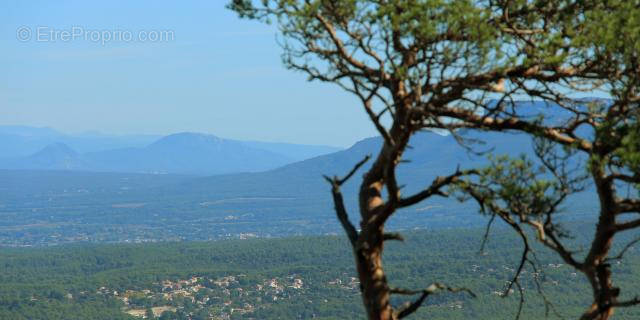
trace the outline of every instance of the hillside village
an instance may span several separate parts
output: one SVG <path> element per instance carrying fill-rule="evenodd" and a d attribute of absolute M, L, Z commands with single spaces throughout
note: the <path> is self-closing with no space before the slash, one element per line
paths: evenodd
<path fill-rule="evenodd" d="M 302 275 L 294 274 L 282 277 L 265 278 L 259 281 L 251 281 L 244 273 L 214 278 L 203 276 L 194 276 L 185 279 L 165 280 L 155 283 L 152 287 L 121 292 L 104 287 L 98 289 L 96 293 L 118 299 L 122 302 L 122 311 L 132 316 L 143 319 L 160 318 L 158 319 L 221 320 L 256 318 L 254 313 L 262 309 L 267 310 L 272 305 L 279 303 L 321 303 L 326 301 L 312 301 L 310 297 L 310 281 L 304 279 Z M 535 272 L 523 270 L 519 278 L 523 291 L 536 290 L 533 282 L 538 281 L 546 286 L 557 286 L 564 281 L 573 281 L 578 276 L 563 264 L 546 264 Z M 352 295 L 359 295 L 359 280 L 346 272 L 339 277 L 315 285 L 315 291 L 318 285 L 327 289 L 339 290 Z M 510 279 L 516 270 L 512 267 L 505 265 L 488 268 L 473 264 L 469 266 L 469 271 L 479 278 Z M 430 306 L 436 308 L 463 309 L 466 302 L 456 299 Z M 504 280 L 502 288 L 494 288 L 489 292 L 479 293 L 485 295 L 503 296 L 510 280 Z M 509 295 L 516 293 L 514 289 L 509 289 Z"/>
<path fill-rule="evenodd" d="M 291 300 L 300 299 L 307 288 L 301 276 L 293 275 L 265 279 L 259 283 L 249 283 L 246 279 L 247 275 L 239 274 L 213 279 L 201 276 L 194 276 L 190 278 L 172 281 L 166 280 L 155 284 L 152 288 L 120 292 L 101 287 L 97 293 L 112 296 L 120 300 L 124 305 L 122 309 L 127 314 L 145 319 L 150 318 L 175 319 L 177 313 L 189 319 L 234 319 L 246 314 L 253 313 L 256 309 L 280 300 Z M 359 283 L 353 276 L 346 279 L 336 279 L 328 284 L 347 290 L 357 290 Z"/>

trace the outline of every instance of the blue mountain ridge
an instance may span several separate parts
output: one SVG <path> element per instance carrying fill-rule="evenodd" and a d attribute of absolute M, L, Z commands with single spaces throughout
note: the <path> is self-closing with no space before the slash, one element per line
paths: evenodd
<path fill-rule="evenodd" d="M 54 142 L 27 156 L 9 158 L 0 156 L 0 168 L 9 169 L 54 170 L 75 170 L 109 172 L 159 173 L 173 173 L 206 175 L 239 172 L 253 172 L 271 169 L 309 157 L 338 150 L 332 147 L 260 142 L 248 142 L 224 139 L 212 135 L 197 133 L 185 132 L 165 136 L 143 147 L 124 147 L 84 153 L 75 151 L 72 147 L 63 142 Z M 36 128 L 20 127 L 21 135 L 15 135 L 17 130 L 4 130 L 10 133 L 4 134 L 0 131 L 0 149 L 3 143 L 10 144 L 5 150 L 15 145 L 28 144 L 26 140 L 41 137 L 33 143 L 49 142 L 58 139 L 64 142 L 67 137 L 50 130 Z"/>

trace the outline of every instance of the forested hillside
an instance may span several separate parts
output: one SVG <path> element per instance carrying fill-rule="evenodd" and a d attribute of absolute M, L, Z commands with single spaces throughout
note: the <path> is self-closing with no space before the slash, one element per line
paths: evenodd
<path fill-rule="evenodd" d="M 164 319 L 209 319 L 230 317 L 234 319 L 358 319 L 362 314 L 358 285 L 345 239 L 341 237 L 294 237 L 294 238 L 151 244 L 83 245 L 27 249 L 3 249 L 0 253 L 0 265 L 3 269 L 0 279 L 0 319 L 136 319 L 129 314 L 144 314 L 149 311 Z M 386 255 L 387 265 L 393 276 L 391 284 L 420 290 L 436 280 L 451 286 L 469 287 L 478 297 L 474 299 L 465 294 L 440 293 L 429 298 L 426 305 L 415 318 L 446 319 L 514 319 L 518 308 L 519 296 L 517 290 L 504 299 L 501 294 L 512 276 L 519 258 L 520 243 L 515 236 L 503 229 L 496 229 L 484 252 L 479 252 L 483 228 L 408 232 L 405 243 L 390 243 Z M 536 252 L 537 270 L 529 268 L 521 276 L 525 300 L 522 319 L 539 319 L 545 317 L 545 307 L 534 280 L 538 280 L 546 297 L 553 304 L 549 315 L 550 319 L 573 318 L 582 311 L 581 306 L 589 299 L 584 280 L 546 250 L 540 249 Z M 624 263 L 614 265 L 626 292 L 633 292 L 640 284 L 637 267 L 640 259 L 637 248 L 631 248 Z M 576 249 L 589 233 L 586 225 L 574 225 Z M 615 319 L 638 319 L 640 309 L 620 310 Z"/>

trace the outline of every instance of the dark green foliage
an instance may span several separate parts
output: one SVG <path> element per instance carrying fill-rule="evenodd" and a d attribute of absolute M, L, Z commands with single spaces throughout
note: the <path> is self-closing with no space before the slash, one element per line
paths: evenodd
<path fill-rule="evenodd" d="M 338 288 L 327 283 L 335 279 L 355 276 L 350 253 L 342 249 L 346 240 L 338 237 L 300 237 L 296 238 L 126 245 L 81 245 L 47 248 L 21 249 L 3 249 L 0 253 L 0 319 L 130 319 L 120 310 L 122 303 L 113 297 L 95 293 L 101 286 L 120 291 L 153 288 L 155 283 L 168 279 L 176 280 L 198 275 L 214 278 L 242 274 L 247 275 L 236 286 L 248 288 L 268 278 L 295 274 L 304 279 L 305 287 L 300 296 L 274 301 L 263 300 L 252 313 L 238 318 L 273 319 L 306 319 L 314 316 L 319 319 L 358 319 L 363 313 L 358 291 Z M 499 226 L 483 255 L 478 252 L 483 233 L 482 229 L 456 229 L 448 231 L 434 231 L 405 232 L 407 243 L 389 243 L 385 260 L 394 286 L 420 289 L 437 280 L 452 286 L 467 286 L 479 296 L 475 300 L 463 294 L 438 294 L 429 299 L 416 318 L 445 319 L 511 319 L 515 314 L 518 298 L 517 292 L 501 299 L 495 292 L 500 292 L 511 277 L 521 248 L 517 238 Z M 553 300 L 559 313 L 570 318 L 580 313 L 582 305 L 589 299 L 586 283 L 567 266 L 549 267 L 561 262 L 546 250 L 538 248 L 537 255 L 541 283 L 547 296 Z M 544 307 L 531 274 L 531 269 L 521 277 L 527 301 L 524 312 L 524 319 L 539 319 L 544 314 Z M 615 268 L 629 295 L 640 283 L 637 271 L 640 256 L 632 250 L 623 263 Z M 175 304 L 180 307 L 175 313 L 167 311 L 160 319 L 183 319 L 192 302 L 186 300 Z M 640 314 L 634 309 L 620 310 L 617 319 L 631 319 Z M 576 233 L 575 247 L 587 240 L 587 234 Z M 400 304 L 402 300 L 396 299 L 393 304 Z"/>

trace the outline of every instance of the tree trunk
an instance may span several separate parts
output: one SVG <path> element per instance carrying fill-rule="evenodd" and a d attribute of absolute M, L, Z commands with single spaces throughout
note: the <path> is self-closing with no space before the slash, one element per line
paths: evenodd
<path fill-rule="evenodd" d="M 582 315 L 581 319 L 598 320 L 607 320 L 613 315 L 614 311 L 613 305 L 617 302 L 617 298 L 619 293 L 619 288 L 613 286 L 610 266 L 606 260 L 610 251 L 616 231 L 615 229 L 616 221 L 616 212 L 612 210 L 616 205 L 614 196 L 615 192 L 615 188 L 611 181 L 606 179 L 606 175 L 601 166 L 593 166 L 592 173 L 600 201 L 600 209 L 599 220 L 597 225 L 594 239 L 591 245 L 591 248 L 585 260 L 585 273 L 591 284 L 594 297 L 594 302 L 590 308 Z"/>
<path fill-rule="evenodd" d="M 395 122 L 390 131 L 394 144 L 384 143 L 376 160 L 365 176 L 359 190 L 359 205 L 361 217 L 361 231 L 354 249 L 357 269 L 361 285 L 361 292 L 363 301 L 369 320 L 395 320 L 395 314 L 390 302 L 390 290 L 383 267 L 382 258 L 384 246 L 384 217 L 390 215 L 394 209 L 385 208 L 385 201 L 382 195 L 382 191 L 389 178 L 388 173 L 394 171 L 411 135 L 411 132 L 405 132 L 402 126 Z M 399 117 L 404 114 L 401 109 L 396 112 Z"/>
<path fill-rule="evenodd" d="M 597 303 L 594 303 L 587 312 L 585 312 L 581 318 L 581 320 L 606 320 L 610 319 L 613 315 L 614 313 L 614 309 L 612 308 L 607 309 L 605 312 L 601 312 L 598 307 Z"/>
<path fill-rule="evenodd" d="M 390 292 L 389 288 L 382 264 L 383 240 L 383 232 L 377 232 L 369 237 L 372 241 L 363 241 L 359 242 L 359 248 L 355 248 L 356 264 L 361 284 L 362 297 L 369 320 L 390 320 L 394 319 L 393 310 L 390 303 Z"/>

